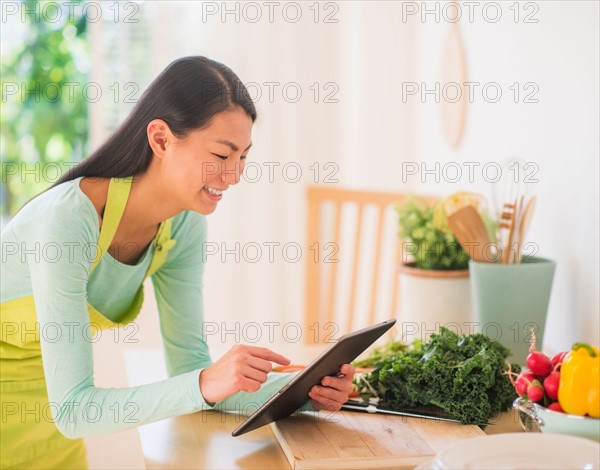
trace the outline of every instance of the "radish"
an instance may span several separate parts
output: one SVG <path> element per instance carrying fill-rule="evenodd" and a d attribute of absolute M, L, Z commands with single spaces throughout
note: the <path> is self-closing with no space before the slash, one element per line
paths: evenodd
<path fill-rule="evenodd" d="M 553 370 L 557 370 L 557 366 L 561 365 L 564 358 L 568 351 L 563 351 L 565 352 L 560 352 L 554 355 L 551 359 L 551 363 L 553 367 Z"/>
<path fill-rule="evenodd" d="M 534 374 L 526 372 L 522 372 L 518 377 L 515 383 L 515 389 L 518 395 L 522 397 L 527 394 L 527 389 L 536 378 Z"/>
<path fill-rule="evenodd" d="M 549 398 L 554 401 L 558 399 L 558 390 L 560 382 L 560 372 L 553 372 L 545 378 L 543 382 L 543 386 L 546 393 Z"/>
<path fill-rule="evenodd" d="M 536 332 L 532 331 L 532 341 L 531 345 L 529 349 L 529 354 L 526 359 L 526 363 L 530 371 L 536 375 L 544 378 L 549 375 L 552 370 L 552 364 L 549 358 L 544 354 L 540 352 L 535 351 L 536 339 L 535 333 Z"/>
<path fill-rule="evenodd" d="M 552 365 L 550 359 L 544 354 L 540 352 L 535 351 L 531 351 L 526 360 L 526 364 L 531 372 L 538 376 L 545 377 L 549 375 L 552 370 Z"/>
<path fill-rule="evenodd" d="M 552 402 L 547 408 L 552 411 L 564 413 L 559 403 L 560 402 Z"/>
<path fill-rule="evenodd" d="M 534 402 L 538 402 L 542 400 L 544 396 L 544 390 L 541 383 L 536 379 L 531 383 L 527 389 L 527 395 L 528 399 Z"/>

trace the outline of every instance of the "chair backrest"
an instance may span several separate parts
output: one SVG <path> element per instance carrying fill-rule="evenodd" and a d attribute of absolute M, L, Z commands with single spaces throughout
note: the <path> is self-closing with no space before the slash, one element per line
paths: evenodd
<path fill-rule="evenodd" d="M 307 190 L 308 202 L 308 215 L 305 329 L 305 343 L 326 342 L 352 330 L 380 321 L 397 317 L 398 295 L 398 278 L 397 267 L 402 255 L 402 244 L 398 237 L 398 223 L 394 205 L 406 200 L 407 194 L 364 191 L 320 186 L 309 186 Z M 435 198 L 424 198 L 429 203 Z"/>

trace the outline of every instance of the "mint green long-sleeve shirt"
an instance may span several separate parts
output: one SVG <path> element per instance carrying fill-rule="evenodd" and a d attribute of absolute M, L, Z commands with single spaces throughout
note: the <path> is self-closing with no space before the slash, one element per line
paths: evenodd
<path fill-rule="evenodd" d="M 202 279 L 205 259 L 203 251 L 207 230 L 205 216 L 192 211 L 185 211 L 173 217 L 172 238 L 178 241 L 171 250 L 164 265 L 151 277 L 160 317 L 160 326 L 169 378 L 155 383 L 126 388 L 99 388 L 94 385 L 92 343 L 87 307 L 87 302 L 111 321 L 118 321 L 128 309 L 143 281 L 152 257 L 153 243 L 135 265 L 123 264 L 106 252 L 90 276 L 99 230 L 99 221 L 93 204 L 81 190 L 78 178 L 48 190 L 24 206 L 2 231 L 2 273 L 0 301 L 4 302 L 33 294 L 40 336 L 43 368 L 53 418 L 60 431 L 71 438 L 124 430 L 166 418 L 210 408 L 199 391 L 199 373 L 212 363 L 203 334 L 203 308 Z M 251 394 L 240 392 L 217 404 L 218 410 L 252 411 L 292 378 L 291 374 L 271 374 L 259 392 Z"/>

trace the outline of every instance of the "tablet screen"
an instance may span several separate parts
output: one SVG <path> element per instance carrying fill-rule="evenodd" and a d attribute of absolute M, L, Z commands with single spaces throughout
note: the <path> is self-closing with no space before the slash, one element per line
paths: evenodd
<path fill-rule="evenodd" d="M 313 386 L 319 384 L 324 376 L 336 376 L 339 372 L 341 365 L 351 362 L 395 324 L 396 320 L 392 319 L 345 335 L 319 356 L 287 384 L 278 391 L 243 423 L 231 433 L 234 437 L 288 416 L 295 412 L 309 399 L 308 392 Z"/>

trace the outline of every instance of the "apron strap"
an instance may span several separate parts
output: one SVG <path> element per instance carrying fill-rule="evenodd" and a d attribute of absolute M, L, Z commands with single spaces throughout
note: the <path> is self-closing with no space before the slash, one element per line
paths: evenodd
<path fill-rule="evenodd" d="M 121 178 L 110 178 L 107 200 L 105 208 L 104 215 L 95 258 L 91 268 L 90 273 L 94 270 L 102 257 L 108 250 L 116 232 L 123 214 L 127 202 L 131 187 L 133 176 Z"/>
<path fill-rule="evenodd" d="M 177 240 L 171 239 L 172 219 L 170 218 L 163 221 L 160 225 L 155 242 L 155 246 L 154 255 L 149 266 L 146 276 L 150 276 L 156 272 L 165 262 L 167 258 L 168 251 L 174 247 Z"/>
<path fill-rule="evenodd" d="M 133 179 L 133 175 L 121 178 L 111 178 L 109 185 L 107 200 L 95 258 L 91 267 L 90 273 L 95 269 L 102 257 L 108 250 L 121 221 L 130 192 Z M 171 238 L 171 233 L 172 221 L 170 218 L 165 220 L 159 225 L 159 229 L 156 237 L 154 255 L 147 271 L 146 276 L 154 274 L 166 260 L 168 251 L 175 245 L 176 241 Z"/>

